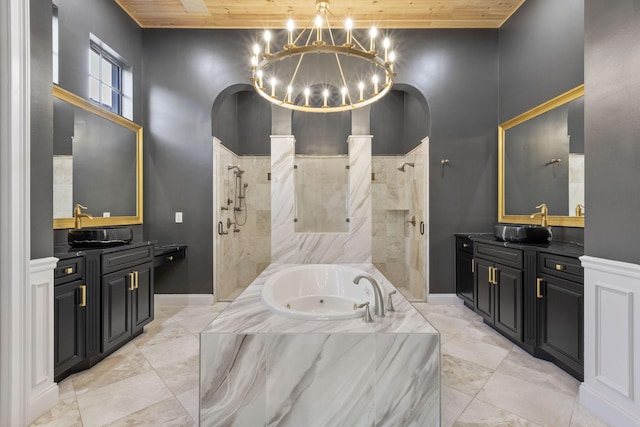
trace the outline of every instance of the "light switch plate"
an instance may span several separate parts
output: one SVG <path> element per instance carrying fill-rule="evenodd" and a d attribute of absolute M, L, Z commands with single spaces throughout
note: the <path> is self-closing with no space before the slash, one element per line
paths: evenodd
<path fill-rule="evenodd" d="M 175 212 L 175 223 L 182 223 L 183 221 L 183 213 L 181 212 Z"/>

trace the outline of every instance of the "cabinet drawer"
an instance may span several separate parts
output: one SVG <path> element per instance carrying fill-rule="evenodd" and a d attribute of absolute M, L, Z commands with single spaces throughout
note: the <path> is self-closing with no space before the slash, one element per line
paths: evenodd
<path fill-rule="evenodd" d="M 583 269 L 579 260 L 575 258 L 552 254 L 541 252 L 539 255 L 540 272 L 559 277 L 579 283 L 583 283 Z"/>
<path fill-rule="evenodd" d="M 102 273 L 105 274 L 120 270 L 126 268 L 134 266 L 138 264 L 152 260 L 153 253 L 151 244 L 138 247 L 127 249 L 120 251 L 107 253 L 103 255 L 102 266 Z"/>
<path fill-rule="evenodd" d="M 505 265 L 518 269 L 522 269 L 523 261 L 522 251 L 515 249 L 479 243 L 476 242 L 473 247 L 475 257 L 480 257 Z"/>
<path fill-rule="evenodd" d="M 79 280 L 83 279 L 84 271 L 84 257 L 76 257 L 72 258 L 64 259 L 59 260 L 54 271 L 54 282 L 55 286 L 61 285 L 75 280 Z"/>
<path fill-rule="evenodd" d="M 464 252 L 473 253 L 473 242 L 467 237 L 462 237 L 458 236 L 457 238 L 456 236 L 456 249 Z"/>

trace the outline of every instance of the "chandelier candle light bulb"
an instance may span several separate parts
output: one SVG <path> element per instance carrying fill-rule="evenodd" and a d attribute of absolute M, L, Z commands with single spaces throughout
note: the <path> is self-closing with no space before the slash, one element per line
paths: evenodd
<path fill-rule="evenodd" d="M 323 21 L 322 16 L 318 14 L 315 19 L 315 25 L 317 29 L 317 33 L 316 42 L 319 44 L 323 43 L 322 42 L 322 25 Z"/>
<path fill-rule="evenodd" d="M 390 42 L 389 38 L 385 38 L 383 43 L 384 49 L 384 57 L 385 63 L 388 62 L 388 50 L 390 46 Z"/>
<path fill-rule="evenodd" d="M 262 70 L 258 70 L 257 74 L 258 78 L 258 86 L 260 89 L 264 89 L 263 86 L 263 79 L 262 81 L 263 74 Z"/>
<path fill-rule="evenodd" d="M 342 87 L 341 91 L 342 95 L 342 106 L 346 106 L 347 105 L 346 102 L 347 87 Z"/>
<path fill-rule="evenodd" d="M 374 85 L 374 95 L 377 95 L 378 93 L 378 85 L 379 79 L 377 74 L 374 74 L 372 78 L 372 81 Z"/>
<path fill-rule="evenodd" d="M 346 41 L 345 45 L 348 46 L 352 46 L 351 40 L 352 34 L 353 22 L 350 17 L 345 21 L 346 37 Z"/>
<path fill-rule="evenodd" d="M 375 52 L 375 39 L 377 36 L 377 29 L 375 26 L 370 29 L 370 52 Z"/>
<path fill-rule="evenodd" d="M 305 107 L 309 107 L 310 106 L 309 102 L 310 90 L 307 86 L 304 90 L 305 102 Z"/>
<path fill-rule="evenodd" d="M 326 108 L 328 107 L 328 99 L 329 91 L 326 89 L 324 89 L 323 92 L 323 96 L 324 102 L 323 107 Z"/>
<path fill-rule="evenodd" d="M 271 35 L 270 31 L 266 30 L 264 34 L 265 46 L 265 54 L 266 56 L 270 56 L 270 45 Z"/>
<path fill-rule="evenodd" d="M 288 41 L 287 45 L 288 47 L 292 47 L 293 45 L 293 38 L 294 24 L 293 20 L 289 19 L 287 24 L 288 34 Z"/>
<path fill-rule="evenodd" d="M 360 81 L 358 86 L 359 88 L 360 93 L 360 97 L 359 102 L 365 101 L 364 100 L 364 95 L 363 97 L 364 87 L 364 82 Z"/>
<path fill-rule="evenodd" d="M 285 102 L 290 103 L 292 103 L 292 94 L 293 88 L 290 84 L 287 88 L 287 93 L 286 97 Z"/>
<path fill-rule="evenodd" d="M 271 84 L 271 96 L 272 98 L 276 98 L 275 91 L 275 87 L 277 82 L 275 78 L 276 77 L 272 77 L 270 82 Z"/>

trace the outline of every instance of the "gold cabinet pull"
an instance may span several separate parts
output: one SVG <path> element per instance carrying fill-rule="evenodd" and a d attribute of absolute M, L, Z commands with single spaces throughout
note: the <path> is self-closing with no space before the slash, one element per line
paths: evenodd
<path fill-rule="evenodd" d="M 541 285 L 543 281 L 543 279 L 541 278 L 537 278 L 536 281 L 536 296 L 538 299 L 542 299 L 543 297 L 543 295 L 541 293 Z"/>
<path fill-rule="evenodd" d="M 488 280 L 489 284 L 493 284 L 492 275 L 493 267 L 489 267 L 488 270 Z"/>
<path fill-rule="evenodd" d="M 175 258 L 172 256 L 168 256 L 167 259 L 169 261 L 171 261 Z"/>
<path fill-rule="evenodd" d="M 468 248 L 470 245 L 466 243 L 463 243 L 463 248 Z"/>
<path fill-rule="evenodd" d="M 565 268 L 565 266 L 561 264 L 556 264 L 555 267 L 556 270 L 559 271 L 563 271 Z"/>
<path fill-rule="evenodd" d="M 471 262 L 471 269 L 472 273 L 475 273 L 475 261 L 472 257 Z"/>
<path fill-rule="evenodd" d="M 87 302 L 86 295 L 86 285 L 83 285 L 79 286 L 81 293 L 81 301 L 79 305 L 81 307 L 86 307 Z"/>
<path fill-rule="evenodd" d="M 135 282 L 135 289 L 138 289 L 139 285 L 139 272 L 137 271 L 134 272 Z"/>
<path fill-rule="evenodd" d="M 498 269 L 495 266 L 493 269 L 493 283 L 494 285 L 498 285 L 497 276 Z"/>
<path fill-rule="evenodd" d="M 64 270 L 64 273 L 68 275 L 68 274 L 72 274 L 73 272 L 73 267 L 69 267 Z"/>
<path fill-rule="evenodd" d="M 133 291 L 135 288 L 135 277 L 133 272 L 132 272 L 130 273 L 129 274 L 129 278 L 130 282 L 129 291 Z"/>

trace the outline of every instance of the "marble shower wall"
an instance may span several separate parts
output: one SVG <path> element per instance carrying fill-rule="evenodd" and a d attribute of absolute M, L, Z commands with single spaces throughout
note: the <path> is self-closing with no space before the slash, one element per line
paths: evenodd
<path fill-rule="evenodd" d="M 254 280 L 271 262 L 270 250 L 271 246 L 271 196 L 268 175 L 270 168 L 270 156 L 237 156 L 218 141 L 214 140 L 215 171 L 217 180 L 217 196 L 214 201 L 216 244 L 214 273 L 216 282 L 214 293 L 216 301 L 232 300 Z M 242 212 L 234 212 L 235 203 L 227 204 L 228 199 L 236 200 L 235 193 L 236 178 L 233 172 L 228 170 L 228 165 L 236 165 L 246 172 L 242 176 L 242 184 L 248 184 Z M 217 232 L 217 224 L 221 221 L 226 234 L 220 236 Z M 237 221 L 239 225 L 227 227 L 227 220 Z M 236 227 L 240 232 L 233 232 Z M 223 206 L 229 209 L 223 210 Z"/>
<path fill-rule="evenodd" d="M 371 231 L 371 136 L 350 136 L 348 140 L 350 176 L 349 182 L 350 218 L 348 233 L 295 233 L 294 173 L 295 153 L 295 137 L 288 135 L 273 135 L 271 139 L 271 204 L 272 208 L 271 225 L 271 258 L 274 263 L 308 264 L 313 263 L 370 263 L 372 235 Z"/>
<path fill-rule="evenodd" d="M 348 210 L 349 178 L 349 158 L 345 156 L 327 157 L 320 156 L 316 157 L 296 156 L 295 161 L 294 178 L 296 191 L 295 200 L 297 221 L 295 224 L 296 232 L 311 233 L 323 232 L 336 233 L 345 233 L 349 231 L 349 225 L 346 221 L 349 215 Z"/>
<path fill-rule="evenodd" d="M 410 300 L 424 300 L 426 271 L 424 259 L 425 241 L 420 232 L 420 221 L 425 221 L 424 200 L 426 190 L 424 142 L 405 156 L 376 156 L 372 158 L 372 170 L 376 178 L 372 182 L 372 192 L 373 206 L 372 243 L 373 247 L 372 256 L 374 265 Z M 407 162 L 414 163 L 415 167 L 405 166 L 405 172 L 397 170 L 400 165 Z M 415 227 L 409 223 L 414 216 L 416 221 Z"/>
<path fill-rule="evenodd" d="M 53 155 L 53 218 L 73 218 L 73 156 L 69 155 Z"/>

